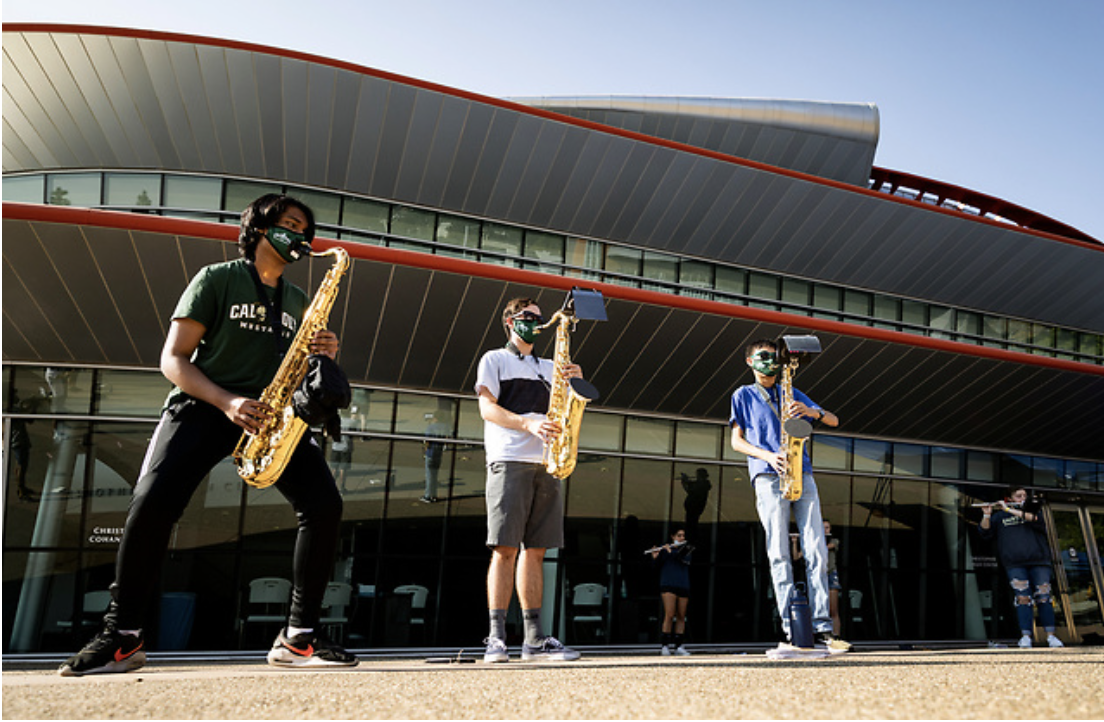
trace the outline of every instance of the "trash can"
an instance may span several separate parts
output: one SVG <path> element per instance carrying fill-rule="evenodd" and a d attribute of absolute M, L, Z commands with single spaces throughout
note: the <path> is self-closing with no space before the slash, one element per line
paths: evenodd
<path fill-rule="evenodd" d="M 196 594 L 187 592 L 171 592 L 162 594 L 161 603 L 158 645 L 158 650 L 186 650 L 191 634 L 195 614 Z"/>

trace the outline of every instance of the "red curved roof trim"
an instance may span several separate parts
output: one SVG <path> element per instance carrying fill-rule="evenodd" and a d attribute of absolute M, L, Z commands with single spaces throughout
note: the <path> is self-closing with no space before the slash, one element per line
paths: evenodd
<path fill-rule="evenodd" d="M 320 250 L 339 245 L 357 259 L 567 291 L 581 285 L 601 291 L 604 296 L 644 304 L 826 332 L 841 335 L 1001 361 L 1104 376 L 1104 366 L 940 339 L 794 314 L 754 308 L 598 282 L 582 281 L 568 277 L 450 257 L 351 242 L 319 238 L 314 243 Z M 3 202 L 3 219 L 90 226 L 212 239 L 236 243 L 238 228 L 232 225 L 168 217 L 49 205 Z"/>
<path fill-rule="evenodd" d="M 228 40 L 180 33 L 94 25 L 34 23 L 4 23 L 4 32 L 37 32 L 106 35 L 214 46 L 288 58 L 332 67 L 502 108 L 633 140 L 676 150 L 839 189 L 908 205 L 1009 230 L 1009 225 L 992 220 L 824 178 L 696 147 L 512 102 L 347 62 L 303 52 L 276 48 L 243 41 Z M 1104 252 L 1104 245 L 1076 230 L 1077 238 L 1089 238 L 1090 243 L 1040 228 L 1016 227 L 1017 231 Z"/>

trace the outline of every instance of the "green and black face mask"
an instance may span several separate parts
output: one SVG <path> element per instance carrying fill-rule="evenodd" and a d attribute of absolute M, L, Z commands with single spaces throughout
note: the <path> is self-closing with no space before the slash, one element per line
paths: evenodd
<path fill-rule="evenodd" d="M 772 377 L 778 374 L 779 366 L 776 353 L 771 351 L 761 350 L 752 354 L 752 368 L 756 371 L 766 376 Z"/>
<path fill-rule="evenodd" d="M 306 239 L 305 235 L 282 227 L 276 226 L 266 231 L 266 237 L 271 245 L 286 262 L 291 263 L 300 259 L 311 252 L 312 248 Z"/>

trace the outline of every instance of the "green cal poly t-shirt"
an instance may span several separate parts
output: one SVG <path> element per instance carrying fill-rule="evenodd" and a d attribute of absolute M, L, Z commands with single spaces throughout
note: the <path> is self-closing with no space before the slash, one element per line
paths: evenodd
<path fill-rule="evenodd" d="M 284 353 L 278 354 L 267 307 L 261 302 L 247 260 L 240 259 L 205 267 L 196 274 L 180 298 L 172 319 L 187 318 L 201 323 L 206 328 L 192 361 L 208 378 L 225 389 L 250 398 L 258 398 L 278 370 Z M 302 289 L 284 281 L 282 287 L 282 333 L 285 340 L 280 348 L 287 350 L 310 300 Z M 183 392 L 178 388 L 174 388 L 165 405 L 171 403 Z M 265 286 L 270 303 L 275 299 L 276 289 Z"/>

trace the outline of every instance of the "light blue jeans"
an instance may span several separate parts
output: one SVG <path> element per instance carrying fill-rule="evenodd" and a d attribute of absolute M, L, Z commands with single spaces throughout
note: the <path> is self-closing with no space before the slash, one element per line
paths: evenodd
<path fill-rule="evenodd" d="M 794 579 L 789 536 L 791 508 L 801 537 L 801 546 L 806 565 L 809 599 L 814 632 L 831 632 L 833 628 L 829 607 L 829 591 L 827 573 L 828 556 L 818 493 L 813 477 L 809 475 L 804 476 L 802 497 L 793 502 L 783 499 L 779 487 L 779 477 L 775 474 L 759 474 L 754 481 L 757 511 L 765 532 L 766 546 L 776 601 L 784 630 L 789 635 L 788 601 L 793 588 Z"/>

